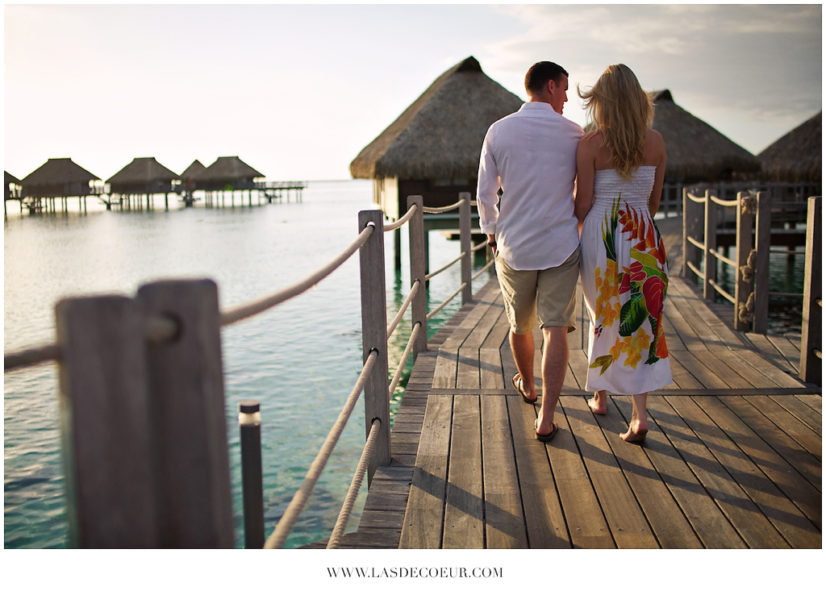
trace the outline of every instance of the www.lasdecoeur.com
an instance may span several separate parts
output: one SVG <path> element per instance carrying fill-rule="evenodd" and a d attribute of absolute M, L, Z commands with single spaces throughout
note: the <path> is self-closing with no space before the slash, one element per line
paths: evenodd
<path fill-rule="evenodd" d="M 494 567 L 469 568 L 465 567 L 327 567 L 328 578 L 365 578 L 369 579 L 376 578 L 390 579 L 397 578 L 437 578 L 454 579 L 477 578 L 503 578 L 503 569 Z"/>

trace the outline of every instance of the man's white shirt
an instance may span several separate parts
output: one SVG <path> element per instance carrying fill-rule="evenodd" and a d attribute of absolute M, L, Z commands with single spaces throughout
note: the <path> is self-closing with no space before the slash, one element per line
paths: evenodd
<path fill-rule="evenodd" d="M 580 126 L 559 114 L 546 102 L 528 102 L 518 111 L 490 125 L 482 147 L 478 177 L 477 198 L 481 229 L 484 234 L 496 234 L 497 249 L 510 267 L 517 270 L 540 270 L 560 265 L 573 253 L 579 242 L 576 217 L 574 213 L 573 192 L 576 169 L 576 149 L 583 132 Z M 500 201 L 497 193 L 500 185 L 504 191 Z"/>

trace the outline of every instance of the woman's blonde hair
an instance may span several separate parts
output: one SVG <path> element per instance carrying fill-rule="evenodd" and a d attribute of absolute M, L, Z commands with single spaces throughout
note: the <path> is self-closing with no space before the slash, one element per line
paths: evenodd
<path fill-rule="evenodd" d="M 649 96 L 642 88 L 632 70 L 624 64 L 616 64 L 608 67 L 590 90 L 584 92 L 578 88 L 578 94 L 583 100 L 591 118 L 603 135 L 603 145 L 610 151 L 613 164 L 622 176 L 628 178 L 634 170 L 642 164 L 647 130 L 653 122 L 653 104 Z"/>

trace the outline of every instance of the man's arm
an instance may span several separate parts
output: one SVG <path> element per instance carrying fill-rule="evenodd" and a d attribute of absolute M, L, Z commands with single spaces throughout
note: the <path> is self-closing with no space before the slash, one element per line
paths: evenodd
<path fill-rule="evenodd" d="M 498 201 L 498 192 L 500 185 L 500 179 L 494 156 L 490 144 L 492 131 L 488 130 L 481 150 L 477 189 L 477 206 L 480 218 L 480 226 L 482 233 L 487 234 L 489 242 L 495 242 L 496 224 L 499 216 Z"/>

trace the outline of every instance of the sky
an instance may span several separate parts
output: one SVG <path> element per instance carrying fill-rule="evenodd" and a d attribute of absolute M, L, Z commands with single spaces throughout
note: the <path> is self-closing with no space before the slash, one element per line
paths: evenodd
<path fill-rule="evenodd" d="M 543 59 L 558 62 L 570 73 L 570 93 L 563 115 L 582 125 L 588 120 L 575 88 L 591 86 L 608 64 L 622 62 L 633 68 L 645 90 L 670 89 L 676 103 L 755 154 L 819 111 L 822 104 L 822 5 L 775 5 L 455 4 L 244 4 L 9 4 L 4 1 L 3 70 L 3 168 L 21 179 L 52 157 L 69 157 L 104 181 L 137 157 L 152 157 L 179 174 L 196 158 L 208 166 L 219 156 L 236 155 L 271 180 L 350 179 L 349 163 L 443 72 L 469 56 L 476 57 L 487 75 L 525 100 L 523 81 L 528 66 Z"/>

